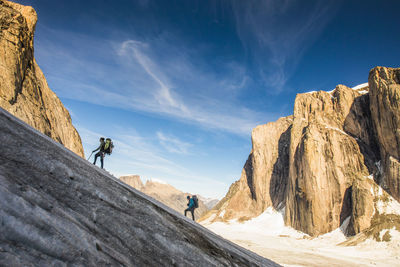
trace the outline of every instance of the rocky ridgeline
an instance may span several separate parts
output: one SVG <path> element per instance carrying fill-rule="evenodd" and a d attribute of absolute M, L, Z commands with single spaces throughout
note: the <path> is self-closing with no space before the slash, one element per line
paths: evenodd
<path fill-rule="evenodd" d="M 187 196 L 192 194 L 182 192 L 172 186 L 168 184 L 162 183 L 156 181 L 148 180 L 144 185 L 143 183 L 138 175 L 131 175 L 127 176 L 121 176 L 119 179 L 125 183 L 142 192 L 150 196 L 178 212 L 182 214 L 187 207 Z M 209 210 L 203 202 L 199 198 L 199 208 L 195 209 L 195 218 L 198 219 Z"/>
<path fill-rule="evenodd" d="M 198 224 L 151 198 L 127 185 L 16 118 L 0 108 L 0 140 L 2 147 L 0 154 L 0 266 L 277 266 L 276 264 L 230 242 L 219 237 Z"/>
<path fill-rule="evenodd" d="M 331 92 L 322 91 L 298 94 L 295 101 L 293 115 L 255 128 L 252 133 L 252 150 L 242 172 L 241 178 L 231 186 L 226 196 L 204 218 L 213 221 L 236 219 L 245 220 L 259 215 L 268 207 L 273 207 L 278 210 L 284 209 L 286 224 L 313 236 L 324 234 L 337 228 L 350 216 L 347 234 L 352 235 L 375 228 L 399 226 L 400 218 L 394 211 L 381 212 L 376 205 L 390 205 L 400 200 L 400 69 L 377 67 L 370 71 L 368 87 L 353 89 L 340 84 Z"/>
<path fill-rule="evenodd" d="M 38 130 L 62 144 L 74 152 L 83 157 L 84 155 L 80 137 L 76 130 L 73 126 L 71 120 L 70 115 L 56 95 L 49 88 L 42 72 L 35 60 L 33 43 L 35 26 L 37 21 L 37 16 L 35 10 L 31 7 L 24 6 L 7 1 L 0 0 L 0 106 Z"/>

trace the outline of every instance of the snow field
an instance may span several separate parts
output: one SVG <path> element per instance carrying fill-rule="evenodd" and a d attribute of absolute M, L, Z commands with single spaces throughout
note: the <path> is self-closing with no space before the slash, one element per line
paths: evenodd
<path fill-rule="evenodd" d="M 226 223 L 220 222 L 211 223 L 206 221 L 201 224 L 207 228 L 225 238 L 276 262 L 285 266 L 400 266 L 400 232 L 394 229 L 384 230 L 380 233 L 382 237 L 388 230 L 391 237 L 390 242 L 378 242 L 372 239 L 368 239 L 364 242 L 356 246 L 343 246 L 338 245 L 348 239 L 343 232 L 350 220 L 349 216 L 341 227 L 329 233 L 313 238 L 290 227 L 284 226 L 283 214 L 269 207 L 264 213 L 257 217 L 243 223 L 233 220 Z"/>

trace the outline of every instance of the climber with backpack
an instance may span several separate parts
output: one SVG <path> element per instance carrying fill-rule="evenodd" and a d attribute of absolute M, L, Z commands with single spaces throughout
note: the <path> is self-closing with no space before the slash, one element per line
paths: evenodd
<path fill-rule="evenodd" d="M 198 200 L 196 195 L 191 196 L 193 197 L 187 196 L 188 204 L 187 203 L 188 208 L 186 210 L 185 208 L 184 214 L 186 217 L 187 212 L 189 211 L 191 212 L 193 221 L 195 220 L 194 213 L 195 208 L 198 208 Z"/>
<path fill-rule="evenodd" d="M 107 138 L 105 144 L 104 148 L 104 152 L 109 155 L 113 154 L 112 153 L 112 151 L 114 147 L 112 140 L 109 138 Z"/>
<path fill-rule="evenodd" d="M 98 157 L 100 157 L 101 167 L 102 169 L 104 165 L 104 160 L 105 154 L 109 154 L 110 155 L 114 146 L 112 140 L 109 138 L 108 137 L 105 141 L 104 137 L 101 137 L 100 139 L 100 143 L 99 147 L 92 151 L 92 153 L 99 151 L 99 152 L 95 154 L 95 156 L 93 164 L 95 165 Z"/>

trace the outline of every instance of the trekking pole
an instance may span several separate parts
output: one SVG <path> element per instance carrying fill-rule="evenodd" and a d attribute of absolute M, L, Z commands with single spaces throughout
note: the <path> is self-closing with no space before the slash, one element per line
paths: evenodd
<path fill-rule="evenodd" d="M 93 153 L 93 151 L 88 158 L 87 160 L 89 160 Z"/>

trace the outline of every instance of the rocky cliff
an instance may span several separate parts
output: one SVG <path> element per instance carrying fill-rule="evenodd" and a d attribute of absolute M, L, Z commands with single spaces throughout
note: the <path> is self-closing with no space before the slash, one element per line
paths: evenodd
<path fill-rule="evenodd" d="M 376 131 L 380 152 L 382 175 L 379 181 L 380 185 L 386 190 L 395 198 L 400 202 L 400 114 L 400 69 L 394 69 L 379 67 L 372 70 L 369 77 L 371 110 L 373 124 Z"/>
<path fill-rule="evenodd" d="M 121 176 L 119 179 L 127 184 L 149 196 L 150 196 L 178 212 L 182 214 L 187 207 L 187 196 L 192 194 L 183 192 L 179 190 L 168 184 L 163 183 L 151 180 L 148 180 L 144 185 L 141 180 L 139 175 L 131 175 L 127 176 Z M 195 218 L 198 219 L 205 213 L 209 210 L 199 198 L 199 208 L 195 209 Z"/>
<path fill-rule="evenodd" d="M 35 60 L 33 43 L 34 39 L 34 32 L 37 19 L 37 15 L 33 8 L 2 0 L 0 0 L 0 106 L 38 130 L 62 144 L 79 155 L 84 156 L 83 149 L 80 137 L 76 130 L 73 126 L 71 120 L 70 115 L 56 95 L 49 88 L 43 74 Z"/>
<path fill-rule="evenodd" d="M 313 236 L 329 232 L 339 227 L 350 216 L 350 222 L 347 234 L 357 234 L 372 226 L 374 218 L 381 214 L 375 207 L 380 196 L 369 192 L 374 192 L 374 186 L 381 187 L 393 198 L 399 200 L 400 195 L 399 180 L 399 150 L 400 90 L 399 79 L 400 69 L 377 67 L 370 72 L 368 85 L 352 89 L 340 84 L 331 92 L 318 91 L 297 95 L 292 116 L 255 128 L 252 133 L 252 150 L 242 172 L 240 180 L 234 183 L 225 197 L 205 218 L 212 220 L 225 220 L 234 219 L 243 220 L 260 215 L 268 206 L 284 210 L 286 224 Z"/>
<path fill-rule="evenodd" d="M 264 211 L 267 207 L 272 206 L 277 208 L 282 207 L 285 199 L 285 195 L 287 184 L 288 170 L 287 166 L 290 135 L 293 119 L 292 115 L 291 117 L 282 118 L 277 121 L 256 127 L 252 133 L 252 141 L 253 147 L 242 171 L 240 180 L 234 183 L 229 190 L 226 196 L 217 204 L 213 210 L 207 217 L 217 211 L 218 215 L 216 219 L 227 220 L 237 218 L 240 220 L 245 220 L 258 215 Z"/>
<path fill-rule="evenodd" d="M 194 222 L 157 201 L 134 189 L 68 150 L 63 146 L 14 117 L 4 110 L 0 110 L 0 141 L 2 146 L 0 156 L 0 266 L 169 266 L 277 266 L 276 264 L 230 242 L 221 238 Z"/>

